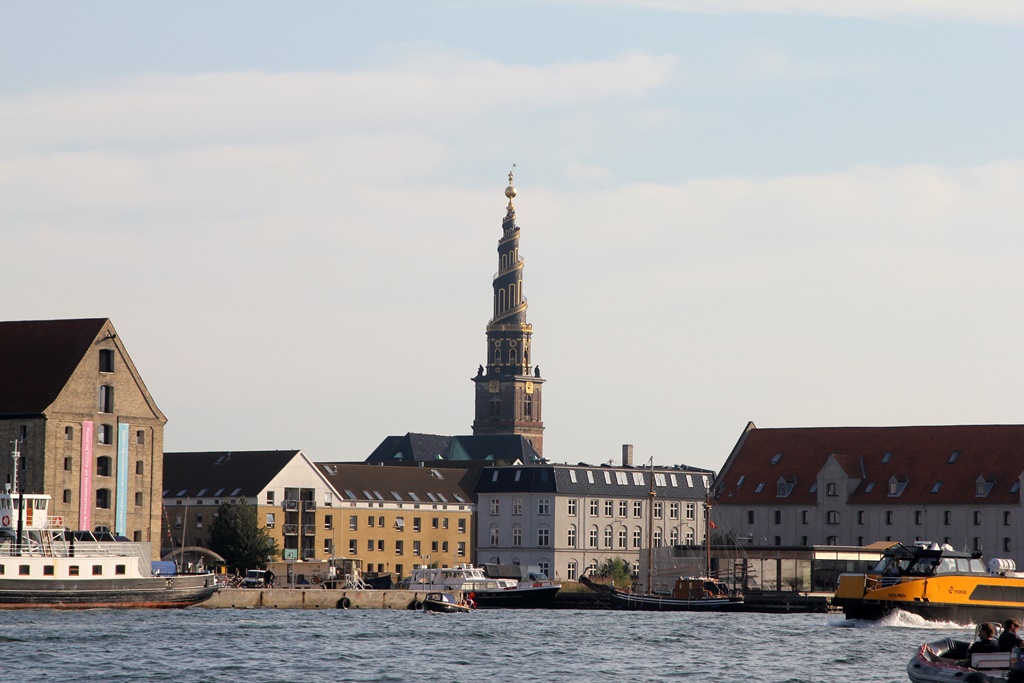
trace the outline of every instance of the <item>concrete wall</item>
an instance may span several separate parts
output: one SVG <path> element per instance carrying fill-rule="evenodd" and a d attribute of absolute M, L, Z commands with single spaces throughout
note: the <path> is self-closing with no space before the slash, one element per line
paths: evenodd
<path fill-rule="evenodd" d="M 264 589 L 222 588 L 209 600 L 198 606 L 210 608 L 254 608 L 258 607 L 292 609 L 412 609 L 416 603 L 421 603 L 427 592 L 406 590 L 374 590 L 284 589 Z M 461 593 L 456 591 L 456 598 L 461 597 Z"/>

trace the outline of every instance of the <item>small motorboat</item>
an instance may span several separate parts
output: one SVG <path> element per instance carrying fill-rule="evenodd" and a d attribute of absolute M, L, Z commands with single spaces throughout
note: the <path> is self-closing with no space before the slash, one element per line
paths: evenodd
<path fill-rule="evenodd" d="M 422 608 L 424 612 L 456 613 L 466 612 L 470 612 L 472 608 L 469 605 L 459 602 L 452 593 L 438 592 L 427 593 L 422 603 Z"/>
<path fill-rule="evenodd" d="M 955 640 L 948 637 L 922 645 L 908 664 L 907 669 L 908 676 L 913 683 L 1024 683 L 1024 650 L 1016 649 L 1011 652 L 983 653 L 975 653 L 968 662 L 967 654 L 970 643 L 966 641 Z"/>

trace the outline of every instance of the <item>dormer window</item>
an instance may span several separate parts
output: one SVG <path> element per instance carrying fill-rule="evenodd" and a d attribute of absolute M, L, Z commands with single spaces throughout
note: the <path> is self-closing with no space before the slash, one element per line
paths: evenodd
<path fill-rule="evenodd" d="M 976 497 L 986 497 L 993 487 L 995 482 L 986 480 L 983 476 L 979 476 L 976 482 Z"/>
<path fill-rule="evenodd" d="M 907 484 L 907 480 L 898 479 L 895 475 L 888 480 L 888 495 L 894 497 L 901 495 Z"/>
<path fill-rule="evenodd" d="M 785 477 L 780 477 L 777 482 L 777 497 L 787 497 L 795 486 L 796 482 L 795 476 L 792 482 L 788 481 Z"/>

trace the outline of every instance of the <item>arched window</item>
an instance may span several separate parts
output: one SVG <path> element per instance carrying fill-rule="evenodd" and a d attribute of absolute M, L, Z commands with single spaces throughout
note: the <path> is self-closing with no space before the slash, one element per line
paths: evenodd
<path fill-rule="evenodd" d="M 674 528 L 670 530 L 669 539 L 670 545 L 673 546 L 678 545 L 679 541 L 679 533 L 678 529 Z"/>
<path fill-rule="evenodd" d="M 574 525 L 567 528 L 567 546 L 571 548 L 575 548 L 577 543 L 576 538 L 576 528 Z"/>
<path fill-rule="evenodd" d="M 110 489 L 98 489 L 96 493 L 96 508 L 109 509 L 111 506 L 111 494 Z"/>
<path fill-rule="evenodd" d="M 577 578 L 577 574 L 578 568 L 577 562 L 574 560 L 568 562 L 567 567 L 567 579 L 574 582 Z"/>
<path fill-rule="evenodd" d="M 517 352 L 515 348 L 511 348 L 509 352 L 509 365 L 514 366 L 517 362 Z"/>
<path fill-rule="evenodd" d="M 141 460 L 137 460 L 136 463 L 135 473 L 138 475 L 144 475 L 144 462 Z"/>

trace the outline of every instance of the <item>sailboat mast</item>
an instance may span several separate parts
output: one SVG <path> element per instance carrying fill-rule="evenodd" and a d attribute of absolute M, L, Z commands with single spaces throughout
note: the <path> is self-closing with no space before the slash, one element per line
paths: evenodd
<path fill-rule="evenodd" d="M 647 593 L 653 593 L 653 538 L 654 516 L 654 501 L 656 496 L 654 476 L 653 456 L 650 461 L 651 468 L 650 472 L 648 516 L 647 543 L 648 554 L 647 563 Z"/>
<path fill-rule="evenodd" d="M 704 519 L 705 533 L 705 540 L 704 538 L 705 549 L 706 571 L 708 576 L 711 577 L 710 561 L 711 557 L 710 518 L 711 513 L 710 490 L 709 488 L 706 493 L 706 497 L 704 505 L 705 511 Z"/>

